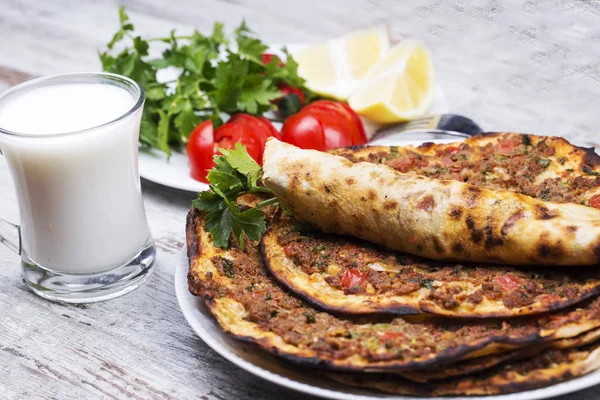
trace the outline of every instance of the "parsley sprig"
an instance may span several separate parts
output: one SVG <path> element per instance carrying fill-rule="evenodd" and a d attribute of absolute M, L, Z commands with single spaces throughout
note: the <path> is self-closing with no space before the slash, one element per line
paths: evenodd
<path fill-rule="evenodd" d="M 278 199 L 273 197 L 259 203 L 255 207 L 242 211 L 241 207 L 235 201 L 241 196 L 252 193 L 263 193 L 272 194 L 272 190 L 259 185 L 262 174 L 262 168 L 248 154 L 244 145 L 236 142 L 235 149 L 219 149 L 221 155 L 214 156 L 215 166 L 209 172 L 207 178 L 210 183 L 210 191 L 201 192 L 193 204 L 195 208 L 206 211 L 205 224 L 206 229 L 211 233 L 214 244 L 218 247 L 225 248 L 229 247 L 229 239 L 232 232 L 239 239 L 240 249 L 244 248 L 243 234 L 251 240 L 258 240 L 266 228 L 265 219 L 261 208 L 269 205 L 278 203 Z"/>
<path fill-rule="evenodd" d="M 145 146 L 158 149 L 170 155 L 172 148 L 181 149 L 192 131 L 200 121 L 211 119 L 217 128 L 228 115 L 241 112 L 258 115 L 274 108 L 271 101 L 283 95 L 277 87 L 283 83 L 305 90 L 307 97 L 315 96 L 304 87 L 304 80 L 298 76 L 296 60 L 283 48 L 288 60 L 282 67 L 275 57 L 266 66 L 262 61 L 262 54 L 268 47 L 254 35 L 244 21 L 233 32 L 233 40 L 225 34 L 223 23 L 215 22 L 211 33 L 207 36 L 195 30 L 191 35 L 177 36 L 173 30 L 168 37 L 143 38 L 135 34 L 134 28 L 123 6 L 119 10 L 120 27 L 109 42 L 105 51 L 98 53 L 104 70 L 129 77 L 136 81 L 144 88 L 147 98 L 142 118 L 140 134 L 140 143 Z M 157 81 L 157 73 L 167 68 L 179 70 L 178 78 L 170 82 Z M 151 46 L 163 48 L 162 57 L 153 58 L 149 55 Z"/>

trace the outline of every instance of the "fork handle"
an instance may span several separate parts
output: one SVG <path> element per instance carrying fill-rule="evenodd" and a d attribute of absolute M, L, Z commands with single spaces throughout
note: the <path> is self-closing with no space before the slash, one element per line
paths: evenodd
<path fill-rule="evenodd" d="M 466 117 L 459 115 L 449 114 L 442 115 L 438 124 L 437 129 L 447 131 L 460 132 L 470 136 L 483 132 L 483 130 L 472 120 Z"/>

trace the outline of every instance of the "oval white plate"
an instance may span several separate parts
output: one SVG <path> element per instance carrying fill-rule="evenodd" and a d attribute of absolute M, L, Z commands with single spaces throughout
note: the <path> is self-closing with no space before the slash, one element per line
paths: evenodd
<path fill-rule="evenodd" d="M 188 163 L 187 155 L 183 153 L 173 152 L 170 159 L 162 152 L 155 150 L 144 150 L 140 149 L 139 158 L 139 169 L 141 177 L 147 180 L 166 186 L 178 189 L 194 192 L 199 192 L 208 189 L 208 185 L 191 178 Z M 448 113 L 448 105 L 444 94 L 438 83 L 434 100 L 429 113 L 436 114 Z M 282 46 L 276 45 L 272 45 L 268 51 L 275 54 L 282 55 L 280 50 Z M 300 45 L 287 45 L 288 49 L 292 52 L 302 46 Z M 162 79 L 168 80 L 177 77 L 163 74 Z"/>

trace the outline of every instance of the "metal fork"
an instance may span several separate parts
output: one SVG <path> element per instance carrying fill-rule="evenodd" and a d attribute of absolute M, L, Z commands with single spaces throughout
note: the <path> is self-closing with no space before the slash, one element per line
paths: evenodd
<path fill-rule="evenodd" d="M 408 132 L 421 133 L 434 133 L 462 137 L 472 136 L 483 131 L 481 127 L 472 120 L 464 116 L 453 114 L 433 114 L 417 118 L 407 122 L 386 126 L 378 130 L 371 139 L 371 141 L 386 139 L 390 139 L 391 136 L 400 135 L 404 135 Z"/>

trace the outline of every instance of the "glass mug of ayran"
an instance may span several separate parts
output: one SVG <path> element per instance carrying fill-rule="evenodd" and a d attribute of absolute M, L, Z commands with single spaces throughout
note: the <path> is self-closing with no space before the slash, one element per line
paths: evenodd
<path fill-rule="evenodd" d="M 77 73 L 33 79 L 0 94 L 0 148 L 7 161 L 16 189 L 21 222 L 19 227 L 0 219 L 0 241 L 21 255 L 24 280 L 35 293 L 47 299 L 69 302 L 87 302 L 109 299 L 135 289 L 148 277 L 155 259 L 155 248 L 149 232 L 142 197 L 138 165 L 138 137 L 145 96 L 140 86 L 132 80 L 118 75 L 103 73 Z"/>

